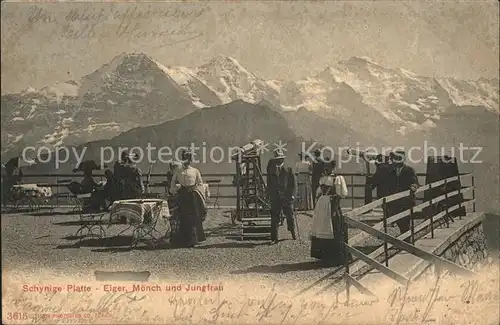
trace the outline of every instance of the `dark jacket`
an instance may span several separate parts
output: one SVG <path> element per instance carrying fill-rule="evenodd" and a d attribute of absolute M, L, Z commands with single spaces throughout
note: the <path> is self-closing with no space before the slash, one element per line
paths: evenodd
<path fill-rule="evenodd" d="M 381 198 L 389 195 L 395 193 L 391 186 L 395 182 L 390 182 L 389 178 L 391 171 L 391 165 L 387 164 L 378 164 L 374 173 L 369 180 L 372 189 L 377 189 L 377 198 Z"/>
<path fill-rule="evenodd" d="M 292 200 L 292 198 L 295 193 L 296 186 L 295 177 L 292 168 L 285 164 L 278 170 L 278 168 L 273 160 L 268 163 L 267 170 L 267 188 L 269 196 L 273 200 L 279 199 Z"/>
<path fill-rule="evenodd" d="M 93 175 L 85 174 L 81 183 L 82 187 L 82 193 L 92 193 L 96 187 L 97 185 L 92 176 Z"/>
<path fill-rule="evenodd" d="M 313 161 L 312 166 L 312 171 L 311 180 L 313 184 L 316 183 L 318 183 L 320 178 L 322 177 L 324 172 L 325 166 L 324 162 L 319 158 L 316 158 L 316 161 Z"/>
<path fill-rule="evenodd" d="M 412 185 L 419 185 L 418 178 L 414 169 L 407 165 L 403 165 L 398 177 L 397 172 L 397 167 L 391 168 L 390 174 L 393 181 L 393 185 L 396 191 L 395 193 L 405 191 L 410 189 Z"/>
<path fill-rule="evenodd" d="M 391 195 L 392 194 L 400 192 L 409 190 L 413 184 L 414 185 L 419 186 L 418 178 L 415 171 L 412 167 L 403 164 L 403 166 L 398 177 L 397 170 L 395 166 L 390 170 L 389 175 L 389 185 L 392 191 Z M 389 207 L 393 215 L 409 209 L 415 205 L 415 198 L 412 194 L 410 196 L 402 198 L 392 202 L 390 202 Z"/>
<path fill-rule="evenodd" d="M 144 192 L 144 185 L 142 181 L 142 174 L 139 168 L 138 168 L 133 164 L 128 164 L 121 167 L 122 176 L 123 182 L 123 197 L 126 199 L 133 199 L 140 198 Z"/>

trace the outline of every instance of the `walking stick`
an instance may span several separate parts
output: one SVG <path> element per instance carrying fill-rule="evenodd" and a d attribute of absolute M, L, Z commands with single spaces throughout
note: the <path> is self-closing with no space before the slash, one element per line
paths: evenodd
<path fill-rule="evenodd" d="M 297 232 L 298 240 L 301 241 L 300 232 L 297 216 L 298 215 L 294 212 L 296 211 L 293 211 L 296 227 Z"/>

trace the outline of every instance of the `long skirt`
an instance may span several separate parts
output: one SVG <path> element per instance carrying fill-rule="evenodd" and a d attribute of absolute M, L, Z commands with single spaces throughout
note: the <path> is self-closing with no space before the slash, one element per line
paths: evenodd
<path fill-rule="evenodd" d="M 297 196 L 296 205 L 299 210 L 303 211 L 307 211 L 312 209 L 313 203 L 311 180 L 310 176 L 307 174 L 299 174 L 297 177 Z"/>
<path fill-rule="evenodd" d="M 314 208 L 313 222 L 311 234 L 311 257 L 318 259 L 332 266 L 341 265 L 345 262 L 346 257 L 344 244 L 345 232 L 346 230 L 343 221 L 343 217 L 337 199 L 327 195 L 323 195 L 317 200 L 315 210 Z"/>
<path fill-rule="evenodd" d="M 202 223 L 206 212 L 203 201 L 199 195 L 192 187 L 181 187 L 177 193 L 179 223 L 177 232 L 172 234 L 172 244 L 181 247 L 191 247 L 196 245 L 201 242 L 205 241 L 206 239 Z"/>

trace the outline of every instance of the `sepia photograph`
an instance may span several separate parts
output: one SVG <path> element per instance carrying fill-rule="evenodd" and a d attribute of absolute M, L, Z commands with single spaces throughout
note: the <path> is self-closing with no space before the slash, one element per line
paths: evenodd
<path fill-rule="evenodd" d="M 500 325 L 500 150 L 499 65 L 500 2 L 496 1 L 8 1 L 1 1 L 1 164 L 2 324 L 78 324 L 307 325 L 311 324 L 394 325 Z"/>

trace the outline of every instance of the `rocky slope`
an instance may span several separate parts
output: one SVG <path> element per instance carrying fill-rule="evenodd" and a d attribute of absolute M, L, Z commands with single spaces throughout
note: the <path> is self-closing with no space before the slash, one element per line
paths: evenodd
<path fill-rule="evenodd" d="M 498 79 L 469 81 L 423 77 L 403 69 L 388 69 L 367 58 L 354 57 L 331 66 L 315 76 L 296 81 L 263 80 L 246 69 L 233 58 L 219 55 L 209 62 L 197 68 L 177 67 L 167 67 L 143 53 L 119 55 L 102 67 L 78 81 L 69 81 L 46 87 L 40 90 L 29 89 L 19 94 L 2 95 L 2 153 L 8 156 L 15 154 L 27 145 L 50 146 L 79 144 L 89 141 L 113 137 L 132 128 L 156 124 L 184 116 L 200 108 L 216 106 L 238 100 L 256 104 L 265 102 L 278 110 L 285 109 L 288 121 L 300 120 L 305 109 L 327 120 L 328 128 L 343 128 L 344 133 L 364 134 L 388 142 L 401 139 L 412 139 L 416 133 L 424 133 L 437 127 L 443 114 L 465 111 L 472 114 L 481 114 L 481 108 L 498 115 Z M 294 128 L 305 129 L 296 122 Z"/>

